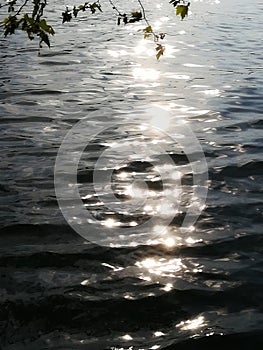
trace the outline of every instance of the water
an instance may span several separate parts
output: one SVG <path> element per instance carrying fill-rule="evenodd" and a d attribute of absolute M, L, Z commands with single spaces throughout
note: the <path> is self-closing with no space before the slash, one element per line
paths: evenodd
<path fill-rule="evenodd" d="M 88 26 L 84 19 L 64 25 L 58 24 L 57 19 L 64 8 L 63 2 L 59 2 L 57 10 L 50 13 L 56 32 L 51 50 L 44 49 L 38 58 L 36 43 L 26 43 L 21 35 L 1 40 L 1 213 L 0 255 L 1 273 L 1 310 L 0 317 L 2 349 L 185 349 L 229 346 L 262 348 L 263 311 L 262 306 L 262 106 L 262 37 L 260 29 L 263 6 L 262 1 L 234 1 L 192 1 L 191 15 L 185 22 L 175 18 L 169 5 L 164 1 L 159 9 L 145 1 L 147 11 L 155 29 L 168 32 L 165 57 L 158 62 L 153 58 L 154 46 L 142 40 L 137 27 L 116 27 L 107 10 L 101 16 L 90 19 Z M 146 146 L 160 138 L 163 153 L 170 154 L 182 172 L 186 161 L 178 144 L 182 124 L 190 126 L 203 148 L 208 166 L 209 187 L 206 205 L 193 231 L 179 232 L 181 216 L 177 215 L 168 229 L 168 244 L 147 244 L 123 247 L 103 247 L 87 242 L 70 227 L 63 217 L 57 203 L 54 187 L 54 167 L 59 146 L 70 129 L 87 116 L 89 128 L 76 137 L 82 142 L 100 128 L 105 129 L 89 143 L 80 161 L 78 172 L 79 190 L 82 198 L 92 190 L 92 170 L 101 153 L 116 141 L 126 145 L 124 158 L 121 151 L 105 155 L 110 168 L 114 159 L 124 165 L 129 177 L 133 172 L 141 178 L 148 177 L 156 200 L 163 188 L 153 167 L 162 164 L 163 154 L 148 157 L 135 150 L 146 134 Z M 104 208 L 101 202 L 108 200 L 109 207 L 114 204 L 106 191 L 99 197 L 94 194 L 85 200 L 88 209 L 96 214 L 101 222 L 114 228 L 104 228 L 112 240 L 119 239 L 115 237 L 116 222 L 140 223 L 153 214 L 141 209 L 138 213 L 118 214 Z M 144 112 L 155 104 L 170 110 L 167 138 L 143 130 L 142 125 L 152 123 L 152 114 Z M 116 171 L 113 186 L 115 193 L 121 197 L 130 180 Z M 184 177 L 184 195 L 191 191 L 193 182 L 186 170 Z M 134 146 L 135 162 L 126 157 L 129 144 Z M 169 191 L 173 190 L 174 179 L 164 178 Z M 89 224 L 90 235 L 98 224 Z M 156 225 L 147 233 L 156 232 Z M 163 125 L 168 119 L 157 120 Z M 159 213 L 156 217 L 161 221 L 163 216 Z M 183 209 L 187 209 L 188 196 Z"/>

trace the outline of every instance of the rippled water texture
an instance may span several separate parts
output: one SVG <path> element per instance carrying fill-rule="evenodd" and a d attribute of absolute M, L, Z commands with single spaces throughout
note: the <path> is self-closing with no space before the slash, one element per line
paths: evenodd
<path fill-rule="evenodd" d="M 57 1 L 56 11 L 49 11 L 56 33 L 50 50 L 44 48 L 38 57 L 36 42 L 27 43 L 22 34 L 1 40 L 1 102 L 0 106 L 1 150 L 0 312 L 1 342 L 3 350 L 68 349 L 211 349 L 230 345 L 242 349 L 262 349 L 263 310 L 262 287 L 263 262 L 262 253 L 262 116 L 263 102 L 262 19 L 263 5 L 261 1 L 192 1 L 190 15 L 184 22 L 177 18 L 168 2 L 144 0 L 147 14 L 157 32 L 167 32 L 165 56 L 157 63 L 153 43 L 143 40 L 138 26 L 117 27 L 107 4 L 101 16 L 62 25 L 59 18 L 64 7 L 64 1 Z M 91 234 L 99 224 L 115 243 L 121 226 L 134 229 L 150 217 L 156 218 L 152 228 L 133 238 L 126 247 L 101 247 L 84 239 L 73 230 L 63 217 L 57 202 L 54 186 L 54 169 L 57 152 L 68 131 L 81 120 L 87 120 L 87 127 L 74 135 L 70 156 L 65 161 L 65 174 L 79 142 L 88 142 L 79 163 L 78 172 L 79 192 L 85 206 L 95 219 L 87 226 Z M 190 128 L 201 145 L 207 161 L 209 184 L 206 206 L 195 225 L 184 233 L 178 229 L 191 203 L 194 185 L 190 161 L 179 144 L 183 124 Z M 111 188 L 93 191 L 93 170 L 97 159 L 116 144 L 125 148 L 106 154 L 98 174 L 114 168 Z M 164 187 L 178 211 L 164 234 L 163 244 L 156 244 L 154 236 L 162 231 L 161 221 L 169 210 L 159 210 L 158 202 Z M 116 198 L 122 200 L 124 208 L 131 193 L 140 201 L 138 212 L 119 207 L 116 211 Z M 171 170 L 164 159 L 168 153 L 177 168 L 170 177 L 159 178 L 158 167 Z M 154 116 L 147 110 L 155 105 L 170 111 L 168 116 Z M 142 179 L 148 184 L 152 203 L 144 205 Z M 138 2 L 119 2 L 127 11 Z M 160 154 L 150 152 L 156 143 L 162 148 Z M 138 179 L 138 188 L 130 188 L 133 179 Z M 70 209 L 70 198 L 66 197 L 64 206 Z M 182 194 L 175 185 L 180 178 Z M 114 200 L 109 194 L 111 189 L 116 196 Z M 152 125 L 153 129 L 146 130 L 144 125 Z M 156 132 L 158 125 L 162 130 L 160 135 Z M 92 139 L 95 130 L 102 130 Z"/>

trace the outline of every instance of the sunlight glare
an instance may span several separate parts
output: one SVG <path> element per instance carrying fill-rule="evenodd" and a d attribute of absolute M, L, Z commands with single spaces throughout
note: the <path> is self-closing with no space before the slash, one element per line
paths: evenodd
<path fill-rule="evenodd" d="M 81 286 L 82 284 L 84 286 L 89 284 L 89 280 L 84 280 L 81 282 Z"/>
<path fill-rule="evenodd" d="M 176 259 L 172 259 L 168 260 L 164 258 L 154 259 L 156 258 L 147 258 L 141 261 L 138 261 L 134 264 L 138 267 L 142 269 L 147 269 L 149 273 L 151 273 L 154 275 L 163 276 L 165 277 L 170 276 L 170 277 L 174 276 L 174 273 L 178 273 L 180 271 L 185 267 L 182 262 L 181 258 Z"/>
<path fill-rule="evenodd" d="M 195 239 L 191 237 L 189 237 L 185 239 L 185 242 L 189 244 L 193 244 L 202 242 L 204 240 L 200 239 Z"/>
<path fill-rule="evenodd" d="M 164 288 L 161 289 L 167 292 L 171 291 L 173 289 L 173 285 L 171 283 L 167 283 Z"/>
<path fill-rule="evenodd" d="M 128 334 L 125 335 L 121 337 L 120 337 L 122 340 L 129 341 L 134 339 Z"/>
<path fill-rule="evenodd" d="M 192 320 L 183 321 L 179 323 L 179 324 L 175 326 L 184 330 L 194 330 L 201 327 L 205 325 L 205 320 L 203 316 L 200 316 Z"/>
<path fill-rule="evenodd" d="M 103 225 L 110 228 L 117 226 L 121 225 L 120 224 L 120 223 L 111 218 L 106 220 L 101 224 Z"/>
<path fill-rule="evenodd" d="M 122 179 L 126 179 L 128 177 L 128 173 L 126 172 L 122 172 L 118 174 L 117 173 L 117 177 L 121 178 Z"/>
<path fill-rule="evenodd" d="M 168 247 L 172 247 L 176 245 L 174 244 L 176 244 L 174 239 L 172 237 L 168 237 L 168 238 L 164 240 L 164 244 Z"/>
<path fill-rule="evenodd" d="M 148 80 L 152 81 L 156 81 L 159 77 L 160 73 L 156 70 L 151 68 L 135 68 L 133 71 L 133 76 L 136 80 L 137 79 L 144 81 Z"/>
<path fill-rule="evenodd" d="M 154 336 L 156 337 L 160 337 L 166 335 L 164 333 L 160 331 L 156 331 L 155 333 L 154 331 Z"/>

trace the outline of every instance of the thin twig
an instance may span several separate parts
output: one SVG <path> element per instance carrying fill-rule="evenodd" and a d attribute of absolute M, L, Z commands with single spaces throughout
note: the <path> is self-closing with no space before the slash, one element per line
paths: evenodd
<path fill-rule="evenodd" d="M 137 0 L 142 10 L 143 19 L 144 19 L 148 26 L 150 26 L 150 24 L 146 16 L 145 8 L 144 7 L 141 1 L 142 0 Z"/>
<path fill-rule="evenodd" d="M 15 16 L 19 15 L 22 10 L 25 5 L 26 7 L 26 5 L 29 0 L 25 0 L 24 4 L 22 5 L 21 6 L 17 12 L 16 12 L 14 16 Z"/>
<path fill-rule="evenodd" d="M 108 0 L 114 10 L 116 10 L 116 12 L 117 12 L 119 16 L 123 16 L 123 14 L 121 14 L 121 13 L 113 2 L 112 0 Z"/>
<path fill-rule="evenodd" d="M 0 3 L 0 9 L 4 7 L 10 6 L 10 3 L 6 2 L 8 3 L 6 3 L 2 5 Z"/>
<path fill-rule="evenodd" d="M 143 18 L 147 25 L 147 26 L 153 28 L 152 27 L 149 21 L 146 16 L 146 12 L 144 7 L 141 1 L 142 0 L 137 0 L 142 10 L 142 14 Z M 159 37 L 153 30 L 154 29 L 152 29 L 152 33 L 154 37 L 155 41 L 158 41 Z"/>
<path fill-rule="evenodd" d="M 20 8 L 19 8 L 15 14 L 11 15 L 12 18 L 15 17 L 20 14 L 20 13 L 24 7 L 25 5 L 26 7 L 26 3 L 27 4 L 29 0 L 25 0 L 24 4 L 22 4 Z M 0 28 L 5 27 L 5 25 L 3 22 L 1 25 L 0 23 Z"/>

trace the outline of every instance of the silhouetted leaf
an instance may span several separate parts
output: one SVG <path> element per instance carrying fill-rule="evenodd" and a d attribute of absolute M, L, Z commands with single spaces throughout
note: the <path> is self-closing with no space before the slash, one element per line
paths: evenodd
<path fill-rule="evenodd" d="M 175 8 L 180 2 L 180 0 L 172 0 L 168 3 L 171 3 Z"/>
<path fill-rule="evenodd" d="M 14 34 L 16 29 L 18 28 L 19 24 L 19 23 L 16 16 L 9 15 L 9 17 L 5 18 L 4 21 L 4 29 L 5 27 L 4 36 L 5 36 Z"/>
<path fill-rule="evenodd" d="M 39 35 L 40 39 L 40 43 L 39 44 L 40 48 L 42 47 L 41 45 L 43 41 L 50 49 L 50 43 L 48 35 L 44 32 L 40 32 Z"/>
<path fill-rule="evenodd" d="M 176 15 L 181 15 L 181 18 L 184 19 L 186 15 L 187 17 L 188 13 L 189 2 L 188 5 L 178 5 L 176 8 Z"/>
<path fill-rule="evenodd" d="M 39 27 L 46 32 L 52 35 L 56 34 L 55 33 L 53 29 L 50 25 L 47 24 L 45 19 L 42 19 L 39 23 Z"/>
<path fill-rule="evenodd" d="M 129 23 L 134 23 L 139 21 L 142 20 L 142 13 L 140 12 L 132 12 L 131 15 L 132 18 L 129 20 Z"/>
<path fill-rule="evenodd" d="M 72 18 L 72 14 L 71 13 L 67 8 L 66 11 L 62 13 L 62 23 L 69 22 L 70 22 Z"/>

